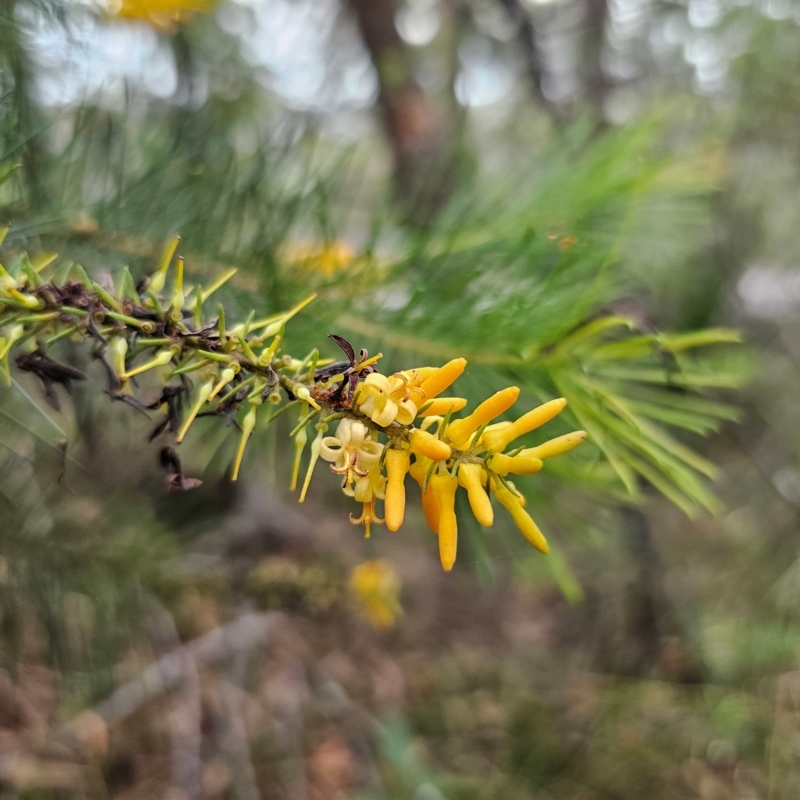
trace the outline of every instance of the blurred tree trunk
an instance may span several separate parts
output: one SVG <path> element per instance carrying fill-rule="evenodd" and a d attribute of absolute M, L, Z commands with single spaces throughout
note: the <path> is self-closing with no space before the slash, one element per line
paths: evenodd
<path fill-rule="evenodd" d="M 530 89 L 534 101 L 545 110 L 558 122 L 559 117 L 553 104 L 548 101 L 543 92 L 542 85 L 544 71 L 542 62 L 542 58 L 537 40 L 537 33 L 534 19 L 530 13 L 519 0 L 497 0 L 517 29 L 517 39 L 524 63 Z"/>
<path fill-rule="evenodd" d="M 585 14 L 583 44 L 583 74 L 586 97 L 594 113 L 595 119 L 600 128 L 604 128 L 607 124 L 604 107 L 611 86 L 603 70 L 602 59 L 605 42 L 605 27 L 608 16 L 608 0 L 585 0 Z"/>
<path fill-rule="evenodd" d="M 394 23 L 395 7 L 393 0 L 347 0 L 355 16 L 362 36 L 378 75 L 380 93 L 379 98 L 385 131 L 392 150 L 398 200 L 414 222 L 421 224 L 443 206 L 453 191 L 455 174 L 452 148 L 443 120 L 415 79 L 409 51 L 399 35 Z"/>
<path fill-rule="evenodd" d="M 636 675 L 647 675 L 655 671 L 667 679 L 684 683 L 697 683 L 703 681 L 702 668 L 692 652 L 691 637 L 682 624 L 681 616 L 666 590 L 663 566 L 653 536 L 648 516 L 639 508 L 624 507 L 620 511 L 621 525 L 629 553 L 637 564 L 638 574 L 633 582 L 625 588 L 625 609 L 624 631 L 627 642 L 627 664 L 616 664 L 621 672 Z"/>

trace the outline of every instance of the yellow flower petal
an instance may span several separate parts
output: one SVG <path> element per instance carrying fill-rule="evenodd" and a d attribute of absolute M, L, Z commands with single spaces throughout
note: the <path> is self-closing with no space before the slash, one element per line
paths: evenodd
<path fill-rule="evenodd" d="M 372 419 L 375 424 L 385 428 L 392 423 L 397 416 L 398 411 L 398 407 L 396 403 L 390 399 L 386 398 L 383 403 L 382 409 L 378 403 L 378 410 L 372 414 Z"/>

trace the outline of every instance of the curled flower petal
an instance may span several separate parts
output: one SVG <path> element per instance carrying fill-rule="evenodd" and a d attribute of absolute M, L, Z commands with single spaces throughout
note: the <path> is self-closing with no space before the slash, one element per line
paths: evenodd
<path fill-rule="evenodd" d="M 338 461 L 341 456 L 345 454 L 346 449 L 339 438 L 331 436 L 322 438 L 320 450 L 320 455 L 325 461 L 334 462 Z"/>

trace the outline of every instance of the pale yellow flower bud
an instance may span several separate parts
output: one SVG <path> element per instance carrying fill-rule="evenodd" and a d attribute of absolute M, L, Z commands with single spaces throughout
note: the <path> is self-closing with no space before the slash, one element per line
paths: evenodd
<path fill-rule="evenodd" d="M 153 359 L 119 376 L 124 380 L 154 368 L 165 366 L 171 361 L 175 354 L 172 349 L 163 350 L 156 354 Z"/>
<path fill-rule="evenodd" d="M 253 404 L 248 412 L 242 421 L 242 431 L 239 445 L 235 459 L 231 478 L 232 482 L 238 480 L 238 476 L 245 449 L 249 438 L 255 428 L 257 404 Z"/>
<path fill-rule="evenodd" d="M 189 428 L 199 412 L 208 399 L 214 386 L 213 379 L 202 385 L 198 391 L 198 397 L 178 435 L 176 441 L 180 444 L 183 440 Z"/>

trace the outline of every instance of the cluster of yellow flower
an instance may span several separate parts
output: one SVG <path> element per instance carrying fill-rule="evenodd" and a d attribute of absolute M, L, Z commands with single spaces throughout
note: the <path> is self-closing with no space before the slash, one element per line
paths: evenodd
<path fill-rule="evenodd" d="M 438 368 L 425 367 L 386 375 L 371 371 L 354 389 L 350 414 L 340 420 L 335 436 L 320 436 L 318 453 L 342 479 L 343 492 L 362 504 L 362 514 L 352 522 L 363 524 L 369 537 L 372 522 L 383 523 L 393 532 L 403 525 L 406 501 L 405 480 L 407 473 L 420 485 L 424 515 L 431 530 L 438 535 L 441 564 L 446 571 L 454 566 L 457 548 L 456 490 L 465 488 L 471 509 L 480 526 L 491 527 L 495 519 L 490 494 L 505 508 L 528 541 L 544 553 L 549 549 L 545 538 L 524 507 L 526 501 L 507 478 L 508 474 L 531 475 L 542 469 L 543 459 L 569 451 L 585 440 L 585 431 L 574 431 L 535 447 L 505 451 L 516 439 L 553 419 L 567 404 L 563 398 L 551 400 L 512 421 L 492 422 L 514 405 L 521 391 L 516 387 L 505 388 L 484 401 L 468 417 L 452 420 L 451 415 L 467 406 L 464 398 L 439 396 L 463 373 L 467 362 L 459 357 Z M 384 499 L 385 519 L 377 517 L 376 500 Z M 378 440 L 381 432 L 389 439 L 385 444 Z"/>
<path fill-rule="evenodd" d="M 57 384 L 68 391 L 73 381 L 87 379 L 84 373 L 51 357 L 63 339 L 92 340 L 107 372 L 109 397 L 145 411 L 160 410 L 165 414 L 149 438 L 168 435 L 179 445 L 200 416 L 217 416 L 236 423 L 241 435 L 230 475 L 236 481 L 248 442 L 260 419 L 267 426 L 286 410 L 297 406 L 300 417 L 291 433 L 296 448 L 291 486 L 295 489 L 311 422 L 317 427 L 299 500 L 304 501 L 318 459 L 327 461 L 342 480 L 342 490 L 362 505 L 362 513 L 352 521 L 363 524 L 369 537 L 372 523 L 384 521 L 391 532 L 399 529 L 404 521 L 407 474 L 421 486 L 423 514 L 437 536 L 443 569 L 453 568 L 457 547 L 456 492 L 464 488 L 472 511 L 481 526 L 494 524 L 492 496 L 505 508 L 528 541 L 544 552 L 549 548 L 542 534 L 524 508 L 524 500 L 507 476 L 537 474 L 544 459 L 570 450 L 586 438 L 583 430 L 567 434 L 535 447 L 506 450 L 515 440 L 554 418 L 566 405 L 564 398 L 551 400 L 513 421 L 495 421 L 515 404 L 521 391 L 515 386 L 499 391 L 462 419 L 452 418 L 468 404 L 464 398 L 441 396 L 464 371 L 467 360 L 458 357 L 441 367 L 425 367 L 384 375 L 376 370 L 381 355 L 360 354 L 342 337 L 330 335 L 347 356 L 347 361 L 322 360 L 316 348 L 301 360 L 281 351 L 287 323 L 314 299 L 313 294 L 286 312 L 256 320 L 253 311 L 244 322 L 228 325 L 222 305 L 210 320 L 205 309 L 210 297 L 237 272 L 231 269 L 207 287 L 185 285 L 183 258 L 175 258 L 178 238 L 170 239 L 157 270 L 137 283 L 125 269 L 117 286 L 108 290 L 90 278 L 80 266 L 68 262 L 60 277 L 54 272 L 55 255 L 31 261 L 23 252 L 6 268 L 0 264 L 0 373 L 10 385 L 11 356 L 17 368 L 40 378 L 48 402 L 58 408 Z M 162 451 L 170 492 L 192 488 L 200 482 L 183 476 L 177 455 L 169 446 Z M 143 401 L 136 396 L 155 382 L 160 394 Z M 384 500 L 385 520 L 378 517 L 377 500 Z M 136 379 L 147 374 L 145 385 L 139 390 Z M 334 435 L 329 435 L 329 424 L 339 421 Z M 167 291 L 173 258 L 176 265 Z"/>

